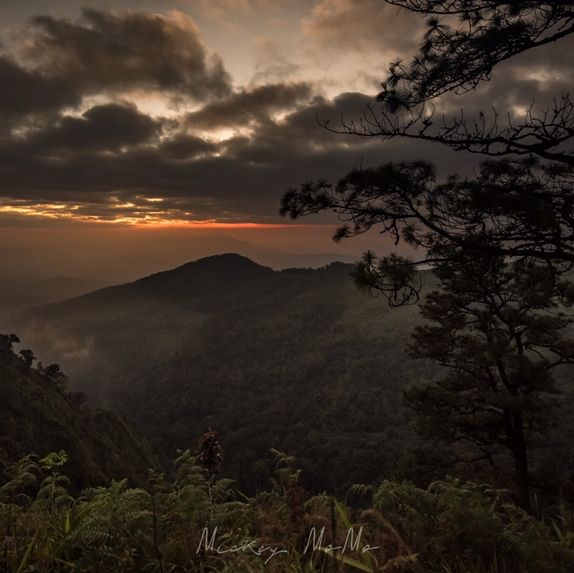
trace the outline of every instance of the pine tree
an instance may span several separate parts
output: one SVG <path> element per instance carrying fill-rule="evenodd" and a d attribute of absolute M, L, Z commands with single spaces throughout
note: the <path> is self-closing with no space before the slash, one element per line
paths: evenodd
<path fill-rule="evenodd" d="M 482 112 L 476 117 L 465 116 L 464 111 L 454 117 L 435 117 L 434 103 L 440 96 L 467 93 L 491 78 L 493 68 L 519 54 L 563 40 L 574 32 L 574 11 L 572 1 L 520 0 L 515 2 L 477 0 L 386 0 L 386 2 L 425 17 L 426 33 L 416 55 L 407 63 L 394 61 L 377 99 L 360 120 L 332 130 L 365 138 L 425 140 L 457 150 L 480 154 L 488 158 L 477 177 L 462 178 L 453 173 L 445 182 L 437 183 L 433 166 L 424 162 L 385 164 L 378 168 L 353 171 L 333 186 L 323 181 L 307 183 L 285 193 L 280 212 L 293 218 L 333 210 L 345 222 L 334 238 L 351 237 L 374 228 L 425 252 L 415 261 L 384 257 L 380 264 L 381 280 L 394 303 L 410 302 L 417 291 L 412 282 L 401 284 L 407 290 L 396 296 L 397 277 L 408 277 L 408 267 L 436 262 L 429 248 L 448 245 L 452 253 L 472 250 L 480 256 L 534 257 L 540 261 L 550 261 L 558 272 L 574 265 L 574 170 L 572 139 L 574 135 L 574 104 L 568 91 L 557 95 L 544 107 L 532 106 L 522 119 L 513 118 L 509 110 L 496 110 L 491 114 Z"/>
<path fill-rule="evenodd" d="M 558 366 L 574 363 L 574 341 L 565 336 L 565 328 L 570 322 L 561 305 L 571 297 L 571 285 L 556 279 L 551 267 L 524 260 L 509 263 L 500 258 L 469 258 L 454 265 L 440 265 L 434 270 L 440 281 L 439 289 L 429 295 L 422 307 L 422 314 L 429 322 L 415 330 L 411 350 L 414 357 L 435 360 L 443 369 L 443 375 L 436 381 L 411 388 L 406 394 L 407 400 L 415 409 L 425 435 L 434 435 L 456 444 L 464 444 L 472 459 L 487 459 L 493 463 L 500 459 L 500 454 L 509 454 L 513 462 L 517 500 L 524 509 L 530 509 L 529 443 L 534 435 L 543 432 L 549 425 L 560 392 L 554 374 Z"/>

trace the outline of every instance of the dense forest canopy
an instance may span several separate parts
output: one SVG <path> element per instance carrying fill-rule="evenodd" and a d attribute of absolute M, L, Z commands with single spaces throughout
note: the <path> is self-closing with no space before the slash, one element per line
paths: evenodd
<path fill-rule="evenodd" d="M 305 473 L 305 478 L 312 489 L 343 489 L 355 482 L 375 480 L 381 471 L 401 473 L 416 448 L 400 392 L 405 381 L 432 372 L 423 362 L 406 361 L 404 354 L 417 309 L 410 307 L 390 313 L 376 301 L 355 290 L 351 276 L 353 265 L 336 264 L 319 270 L 305 269 L 273 271 L 238 255 L 222 255 L 201 260 L 126 285 L 105 289 L 79 298 L 27 312 L 12 325 L 41 358 L 61 362 L 76 389 L 81 389 L 92 401 L 122 414 L 171 458 L 178 448 L 183 449 L 210 427 L 219 431 L 226 447 L 225 470 L 250 491 L 268 482 L 272 446 L 297 455 Z"/>
<path fill-rule="evenodd" d="M 34 454 L 41 457 L 55 451 L 65 450 L 71 458 L 67 471 L 75 488 L 105 483 L 113 478 L 128 477 L 134 483 L 140 483 L 146 479 L 148 468 L 157 462 L 149 449 L 122 420 L 110 412 L 89 407 L 84 394 L 70 390 L 66 377 L 57 364 L 48 365 L 34 364 L 34 356 L 31 350 L 25 348 L 16 353 L 15 345 L 20 341 L 15 335 L 0 335 L 0 398 L 2 405 L 0 416 L 1 439 L 0 444 L 0 462 L 5 466 L 28 454 Z"/>

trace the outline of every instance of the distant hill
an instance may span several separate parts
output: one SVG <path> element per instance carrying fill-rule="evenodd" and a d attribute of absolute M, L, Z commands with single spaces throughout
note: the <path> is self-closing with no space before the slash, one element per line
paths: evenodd
<path fill-rule="evenodd" d="M 133 483 L 143 482 L 153 461 L 148 449 L 125 423 L 111 412 L 86 406 L 82 395 L 68 391 L 65 377 L 56 366 L 34 368 L 30 361 L 14 352 L 8 336 L 0 334 L 0 464 L 3 466 L 28 454 L 43 456 L 53 451 L 65 450 L 70 458 L 68 472 L 76 487 L 106 483 L 113 478 L 129 477 Z"/>
<path fill-rule="evenodd" d="M 2 318 L 33 307 L 47 304 L 81 295 L 110 285 L 104 281 L 90 278 L 72 277 L 58 277 L 32 280 L 25 278 L 17 279 L 10 277 L 0 276 L 0 330 L 2 323 Z"/>
<path fill-rule="evenodd" d="M 95 402 L 119 412 L 149 436 L 170 456 L 176 448 L 194 447 L 197 437 L 210 427 L 221 431 L 228 471 L 245 484 L 262 484 L 269 472 L 269 448 L 274 447 L 298 455 L 312 487 L 319 488 L 374 479 L 390 473 L 400 474 L 413 447 L 413 434 L 401 396 L 405 384 L 434 374 L 430 365 L 408 359 L 406 349 L 410 331 L 419 319 L 417 306 L 391 309 L 384 302 L 357 291 L 350 276 L 352 265 L 336 263 L 318 270 L 298 269 L 275 271 L 233 253 L 206 258 L 131 283 L 101 290 L 74 299 L 36 309 L 21 315 L 13 326 L 42 359 L 59 362 L 70 375 L 75 388 L 85 391 Z"/>

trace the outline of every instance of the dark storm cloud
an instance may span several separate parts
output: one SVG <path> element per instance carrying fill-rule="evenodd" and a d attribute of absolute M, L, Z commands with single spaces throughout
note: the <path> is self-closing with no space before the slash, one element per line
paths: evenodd
<path fill-rule="evenodd" d="M 307 180 L 326 177 L 334 180 L 362 163 L 373 164 L 392 159 L 427 157 L 441 159 L 441 153 L 429 154 L 429 147 L 392 145 L 334 134 L 320 125 L 316 118 L 330 120 L 335 127 L 343 117 L 359 116 L 370 99 L 366 94 L 348 93 L 331 100 L 319 97 L 309 104 L 303 104 L 280 121 L 269 119 L 250 135 L 220 142 L 206 141 L 192 134 L 178 133 L 164 137 L 159 144 L 154 143 L 152 120 L 145 121 L 137 111 L 129 108 L 112 110 L 136 119 L 149 127 L 138 134 L 151 137 L 151 144 L 135 136 L 130 148 L 114 151 L 108 141 L 106 153 L 102 143 L 68 147 L 66 153 L 53 154 L 54 139 L 62 138 L 61 127 L 53 127 L 51 140 L 44 134 L 46 149 L 40 148 L 42 139 L 36 133 L 16 146 L 7 144 L 0 151 L 0 195 L 31 202 L 44 203 L 67 201 L 75 205 L 74 216 L 96 216 L 101 219 L 151 214 L 182 219 L 211 219 L 238 221 L 278 221 L 277 211 L 281 194 L 289 188 Z M 77 121 L 89 122 L 104 115 L 99 107 Z M 79 127 L 74 123 L 74 138 Z M 81 138 L 92 131 L 82 131 Z"/>
<path fill-rule="evenodd" d="M 12 102 L 12 107 L 17 107 L 18 97 L 28 98 L 28 106 L 20 106 L 24 110 L 40 111 L 48 106 L 56 106 L 76 102 L 81 95 L 140 90 L 167 92 L 180 98 L 190 98 L 201 101 L 231 93 L 230 79 L 220 59 L 215 56 L 209 56 L 191 19 L 181 14 L 162 15 L 127 11 L 113 12 L 86 10 L 80 20 L 74 22 L 42 15 L 34 18 L 21 52 L 21 57 L 29 72 L 17 65 L 4 62 L 4 75 L 12 74 L 15 79 L 11 96 L 6 97 L 5 107 Z"/>
<path fill-rule="evenodd" d="M 344 93 L 332 99 L 320 98 L 288 115 L 283 121 L 264 123 L 252 136 L 237 137 L 222 143 L 228 155 L 241 163 L 282 174 L 278 178 L 288 186 L 296 186 L 305 180 L 325 178 L 334 181 L 349 171 L 362 165 L 374 165 L 388 161 L 412 160 L 424 158 L 437 164 L 441 173 L 445 174 L 454 170 L 462 174 L 470 173 L 476 162 L 474 157 L 449 151 L 443 147 L 423 142 L 393 140 L 384 142 L 376 138 L 364 138 L 337 132 L 342 130 L 342 123 L 361 119 L 368 105 L 373 103 L 373 97 L 359 93 Z M 268 188 L 275 187 L 271 178 L 267 184 Z"/>
<path fill-rule="evenodd" d="M 270 113 L 292 109 L 298 104 L 310 99 L 312 92 L 311 86 L 303 81 L 296 83 L 280 83 L 265 85 L 232 94 L 228 98 L 208 104 L 198 111 L 188 114 L 187 122 L 191 129 L 214 129 L 224 127 L 237 127 L 247 125 L 251 122 L 269 118 Z"/>
<path fill-rule="evenodd" d="M 214 153 L 218 150 L 218 146 L 215 144 L 199 137 L 187 134 L 177 134 L 162 143 L 159 149 L 159 153 L 167 159 L 189 160 L 198 156 Z"/>
<path fill-rule="evenodd" d="M 36 71 L 29 71 L 11 59 L 5 56 L 0 56 L 0 114 L 5 116 L 26 114 L 34 112 L 43 112 L 56 110 L 63 107 L 79 103 L 80 99 L 79 93 L 70 82 L 68 78 L 54 78 L 46 77 Z"/>
<path fill-rule="evenodd" d="M 495 122 L 499 129 L 508 126 L 510 121 L 515 125 L 522 125 L 528 112 L 535 118 L 542 118 L 547 111 L 552 109 L 561 95 L 570 91 L 574 77 L 574 73 L 571 64 L 567 64 L 568 58 L 558 52 L 555 44 L 538 50 L 532 50 L 503 63 L 495 68 L 490 81 L 481 83 L 476 90 L 461 96 L 454 94 L 448 94 L 439 98 L 436 104 L 437 113 L 434 120 L 436 125 L 441 124 L 443 115 L 447 123 L 455 118 L 460 119 L 462 112 L 466 121 L 471 125 L 475 120 L 479 125 L 484 121 L 487 126 L 492 126 Z M 568 54 L 574 50 L 574 38 L 567 38 L 561 42 L 563 51 Z"/>
<path fill-rule="evenodd" d="M 122 147 L 137 145 L 148 141 L 158 134 L 161 128 L 161 123 L 138 111 L 133 105 L 126 104 L 111 103 L 92 107 L 80 117 L 64 116 L 53 125 L 36 132 L 24 141 L 24 146 L 31 150 L 43 151 L 66 150 L 70 151 L 111 150 L 117 150 Z"/>
<path fill-rule="evenodd" d="M 185 15 L 157 15 L 148 13 L 86 11 L 79 22 L 45 17 L 35 19 L 19 58 L 0 57 L 0 112 L 12 117 L 11 131 L 0 137 L 0 206 L 14 207 L 13 217 L 26 216 L 26 208 L 59 203 L 74 216 L 104 220 L 145 216 L 169 219 L 216 219 L 220 221 L 278 221 L 277 211 L 282 192 L 305 181 L 322 178 L 334 181 L 356 166 L 423 158 L 437 163 L 442 174 L 454 171 L 470 174 L 476 157 L 455 153 L 442 146 L 404 140 L 382 141 L 337 134 L 323 126 L 340 129 L 342 122 L 360 119 L 375 94 L 343 93 L 333 98 L 317 95 L 315 83 L 282 82 L 234 90 L 222 64 L 216 59 L 211 61 L 192 22 Z M 540 104 L 572 83 L 568 58 L 553 49 L 555 66 L 539 51 L 533 56 L 525 54 L 495 70 L 493 81 L 462 98 L 448 97 L 439 102 L 439 111 L 453 115 L 464 106 L 467 118 L 494 105 L 501 110 L 528 105 L 534 99 Z M 374 49 L 413 51 L 415 33 L 401 20 L 388 24 L 393 15 L 376 0 L 321 0 L 308 24 L 308 32 L 321 43 L 350 47 L 372 54 Z M 147 115 L 122 99 L 134 99 L 151 92 L 162 92 L 164 99 L 191 99 L 203 104 L 198 110 L 165 120 Z M 238 135 L 219 142 L 214 136 L 235 129 Z M 14 120 L 20 113 L 30 115 L 18 125 Z M 82 113 L 65 107 L 81 106 Z M 389 33 L 379 36 L 382 25 Z"/>
<path fill-rule="evenodd" d="M 239 137 L 229 140 L 225 145 L 228 153 L 239 160 L 255 164 L 279 164 L 287 160 L 305 160 L 315 158 L 319 153 L 344 147 L 349 153 L 353 149 L 360 149 L 365 143 L 358 138 L 350 138 L 326 129 L 323 124 L 327 123 L 334 128 L 340 127 L 340 123 L 346 118 L 360 117 L 372 97 L 358 93 L 345 93 L 331 100 L 319 97 L 309 104 L 302 106 L 281 121 L 263 123 L 251 137 Z"/>
<path fill-rule="evenodd" d="M 527 51 L 515 57 L 510 63 L 513 67 L 522 69 L 539 70 L 550 72 L 551 75 L 556 72 L 563 77 L 568 77 L 572 79 L 573 72 L 572 63 L 572 55 L 574 48 L 574 37 L 570 35 L 556 42 L 547 45 L 542 48 Z"/>
<path fill-rule="evenodd" d="M 341 93 L 331 100 L 321 97 L 316 98 L 311 105 L 303 106 L 288 117 L 283 127 L 287 134 L 295 138 L 302 136 L 315 143 L 321 143 L 330 142 L 334 144 L 348 144 L 352 142 L 347 139 L 341 138 L 340 134 L 334 133 L 325 128 L 324 125 L 333 129 L 339 129 L 342 123 L 361 116 L 369 104 L 373 102 L 373 96 L 355 92 Z M 361 143 L 355 139 L 356 144 Z"/>
<path fill-rule="evenodd" d="M 194 135 L 180 132 L 162 138 L 160 143 L 153 143 L 159 125 L 130 106 L 114 104 L 92 108 L 80 118 L 65 117 L 55 124 L 15 140 L 6 140 L 0 149 L 0 195 L 40 202 L 69 201 L 90 203 L 106 205 L 110 195 L 126 200 L 143 200 L 147 197 L 165 199 L 167 206 L 209 217 L 217 217 L 226 211 L 246 217 L 267 215 L 275 218 L 280 195 L 288 186 L 296 184 L 301 177 L 320 176 L 320 170 L 331 162 L 330 173 L 340 168 L 342 147 L 338 138 L 318 125 L 314 116 L 331 114 L 335 119 L 352 110 L 358 111 L 368 98 L 359 94 L 347 94 L 331 102 L 321 99 L 290 114 L 280 122 L 269 121 L 247 139 L 238 138 L 218 143 L 204 140 Z M 64 148 L 65 152 L 54 153 L 55 149 Z"/>

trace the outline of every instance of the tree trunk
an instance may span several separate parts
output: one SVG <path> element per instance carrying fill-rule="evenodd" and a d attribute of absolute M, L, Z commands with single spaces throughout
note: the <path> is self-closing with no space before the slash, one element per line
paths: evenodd
<path fill-rule="evenodd" d="M 515 475 L 517 499 L 519 506 L 531 514 L 532 510 L 530 500 L 529 465 L 524 431 L 522 415 L 519 413 L 512 416 L 513 426 L 511 440 L 513 454 L 515 466 Z"/>

